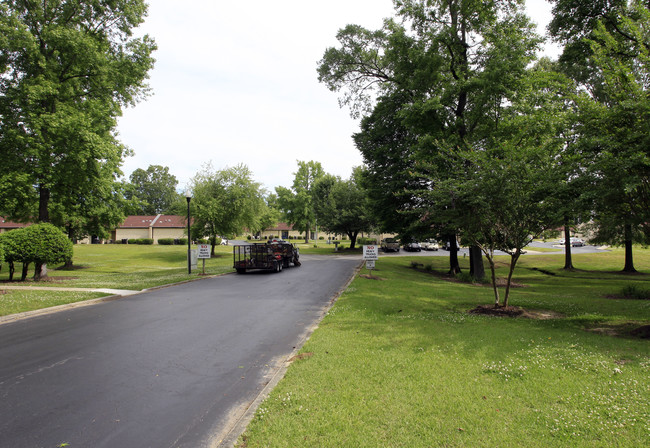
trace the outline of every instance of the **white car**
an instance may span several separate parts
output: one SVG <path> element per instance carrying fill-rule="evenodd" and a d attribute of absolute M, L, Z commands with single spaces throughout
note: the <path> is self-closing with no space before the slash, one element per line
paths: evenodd
<path fill-rule="evenodd" d="M 437 242 L 433 239 L 425 239 L 421 244 L 421 248 L 424 250 L 430 250 L 435 251 L 439 250 L 439 246 Z"/>
<path fill-rule="evenodd" d="M 574 247 L 581 247 L 585 245 L 585 244 L 584 240 L 581 239 L 576 237 L 572 237 L 570 240 L 571 246 Z"/>

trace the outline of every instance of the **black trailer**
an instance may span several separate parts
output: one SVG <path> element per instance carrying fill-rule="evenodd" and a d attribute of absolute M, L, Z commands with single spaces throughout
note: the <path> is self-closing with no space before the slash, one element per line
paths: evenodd
<path fill-rule="evenodd" d="M 243 274 L 248 270 L 256 269 L 261 270 L 270 270 L 276 272 L 280 272 L 285 268 L 289 267 L 292 262 L 294 266 L 300 266 L 299 257 L 299 250 L 290 243 L 282 241 L 273 241 L 265 243 L 257 243 L 242 245 L 235 245 L 233 248 L 233 266 L 237 273 Z"/>

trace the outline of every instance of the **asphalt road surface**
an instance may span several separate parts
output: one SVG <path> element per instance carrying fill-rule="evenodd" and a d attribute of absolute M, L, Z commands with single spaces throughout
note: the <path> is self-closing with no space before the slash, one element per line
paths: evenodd
<path fill-rule="evenodd" d="M 286 359 L 302 342 L 360 263 L 359 258 L 302 256 L 303 267 L 286 269 L 279 273 L 253 272 L 242 275 L 228 275 L 161 289 L 91 306 L 69 310 L 0 325 L 0 447 L 28 448 L 68 446 L 72 448 L 123 448 L 204 447 L 215 446 L 239 411 L 251 403 Z"/>

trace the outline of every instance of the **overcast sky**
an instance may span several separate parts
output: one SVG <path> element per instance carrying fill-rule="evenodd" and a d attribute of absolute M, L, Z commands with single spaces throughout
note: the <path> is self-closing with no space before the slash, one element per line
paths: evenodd
<path fill-rule="evenodd" d="M 394 16 L 392 0 L 330 0 L 326 2 L 305 0 L 250 0 L 243 2 L 216 0 L 149 0 L 149 15 L 138 32 L 150 34 L 157 41 L 156 64 L 150 75 L 150 86 L 154 94 L 145 101 L 125 110 L 118 127 L 121 141 L 136 153 L 127 159 L 122 168 L 127 179 L 134 169 L 157 165 L 167 166 L 178 179 L 181 192 L 204 163 L 211 162 L 215 170 L 243 163 L 253 172 L 253 178 L 271 192 L 278 186 L 291 187 L 298 160 L 320 162 L 326 172 L 348 178 L 353 167 L 363 164 L 361 156 L 354 146 L 351 137 L 358 129 L 358 122 L 350 117 L 349 110 L 338 107 L 338 94 L 317 81 L 316 67 L 326 48 L 338 45 L 335 37 L 338 30 L 348 24 L 358 24 L 370 29 L 380 29 L 383 18 Z M 550 5 L 544 0 L 527 0 L 529 14 L 538 25 L 541 34 L 550 19 Z"/>

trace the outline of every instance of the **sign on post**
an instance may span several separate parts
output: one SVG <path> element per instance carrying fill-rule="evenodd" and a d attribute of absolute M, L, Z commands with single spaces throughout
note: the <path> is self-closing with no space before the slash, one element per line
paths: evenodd
<path fill-rule="evenodd" d="M 371 272 L 375 267 L 375 262 L 378 258 L 378 246 L 374 245 L 363 245 L 363 257 L 366 262 L 366 268 Z"/>
<path fill-rule="evenodd" d="M 199 244 L 198 247 L 198 259 L 202 259 L 202 263 L 203 267 L 202 272 L 205 276 L 205 259 L 207 259 L 211 258 L 211 245 L 207 244 Z"/>
<path fill-rule="evenodd" d="M 364 245 L 363 248 L 363 259 L 366 260 L 376 260 L 379 258 L 378 255 L 378 246 L 374 245 Z"/>

